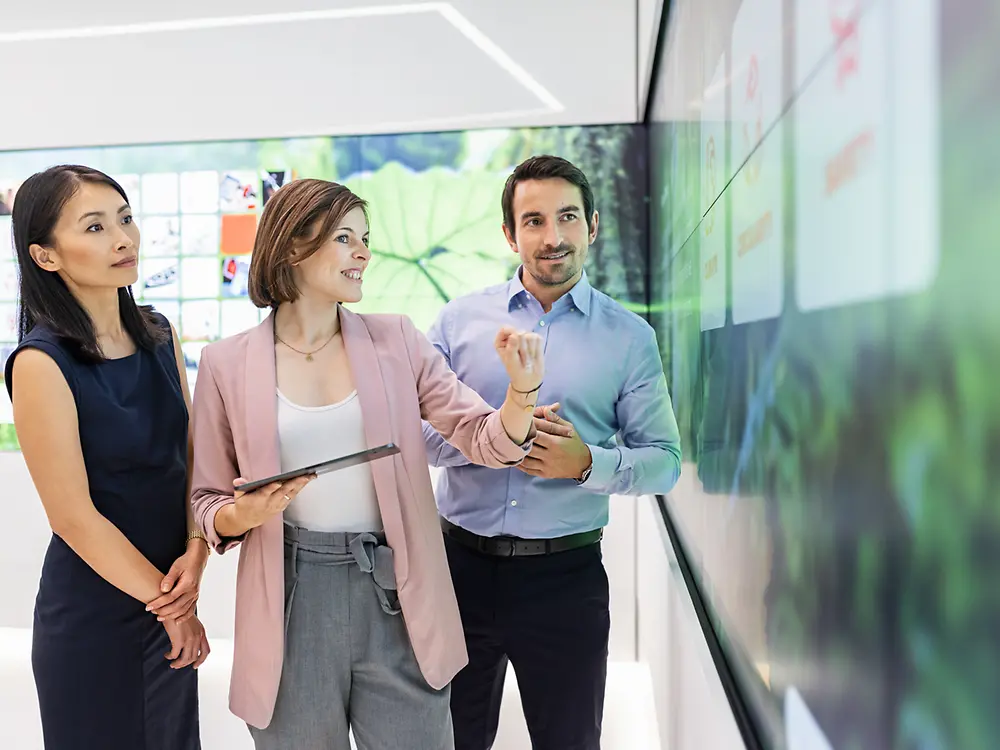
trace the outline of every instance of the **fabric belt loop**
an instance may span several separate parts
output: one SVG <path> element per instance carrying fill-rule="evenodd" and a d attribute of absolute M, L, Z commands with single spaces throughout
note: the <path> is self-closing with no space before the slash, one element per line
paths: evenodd
<path fill-rule="evenodd" d="M 285 608 L 284 629 L 287 635 L 294 596 L 297 589 L 298 579 L 298 564 L 299 542 L 297 536 L 292 541 L 291 559 L 292 577 L 292 584 L 286 600 Z"/>

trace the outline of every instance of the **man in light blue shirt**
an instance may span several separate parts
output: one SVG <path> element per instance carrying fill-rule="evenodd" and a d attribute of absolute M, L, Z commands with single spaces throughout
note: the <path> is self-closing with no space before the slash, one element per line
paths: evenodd
<path fill-rule="evenodd" d="M 531 454 L 516 468 L 497 470 L 472 465 L 428 425 L 423 426 L 430 464 L 444 468 L 436 492 L 449 559 L 470 653 L 470 664 L 453 680 L 451 700 L 457 750 L 489 750 L 496 734 L 504 674 L 509 658 L 515 669 L 534 749 L 599 748 L 607 663 L 609 625 L 608 584 L 600 553 L 601 530 L 607 524 L 610 494 L 635 495 L 670 492 L 680 475 L 680 440 L 654 333 L 648 323 L 589 285 L 583 266 L 599 225 L 591 189 L 580 169 L 557 157 L 539 156 L 516 167 L 503 194 L 504 233 L 522 262 L 512 280 L 446 304 L 428 336 L 460 378 L 496 408 L 505 400 L 504 372 L 483 334 L 505 324 L 541 335 L 545 348 L 545 375 L 537 399 L 536 426 L 539 430 Z M 555 423 L 573 429 L 570 438 L 552 434 Z"/>

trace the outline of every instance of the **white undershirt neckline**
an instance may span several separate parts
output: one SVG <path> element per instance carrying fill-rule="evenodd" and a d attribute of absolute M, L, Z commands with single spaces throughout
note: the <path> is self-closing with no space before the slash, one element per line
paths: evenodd
<path fill-rule="evenodd" d="M 279 447 L 281 471 L 289 471 L 339 456 L 359 452 L 368 448 L 361 409 L 356 390 L 339 402 L 313 407 L 295 404 L 276 388 Z M 283 513 L 284 521 L 300 527 L 318 531 L 337 532 L 377 532 L 383 530 L 370 464 L 366 463 L 321 475 L 309 483 L 292 501 Z"/>
<path fill-rule="evenodd" d="M 343 406 L 358 396 L 356 389 L 354 390 L 339 402 L 318 406 L 306 406 L 295 403 L 290 399 L 279 389 L 277 389 L 277 397 L 287 405 L 298 411 L 313 412 L 328 411 Z"/>

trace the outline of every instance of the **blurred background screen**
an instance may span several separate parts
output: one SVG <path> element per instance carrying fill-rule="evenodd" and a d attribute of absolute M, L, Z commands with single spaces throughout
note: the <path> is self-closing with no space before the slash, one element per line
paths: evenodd
<path fill-rule="evenodd" d="M 1000 81 L 996 60 L 1000 5 L 968 0 L 677 0 L 669 4 L 650 108 L 651 238 L 651 305 L 682 436 L 685 459 L 683 478 L 666 503 L 738 683 L 767 746 L 795 748 L 812 720 L 837 750 L 901 748 L 995 748 L 1000 731 L 1000 427 L 1000 295 L 998 291 Z"/>

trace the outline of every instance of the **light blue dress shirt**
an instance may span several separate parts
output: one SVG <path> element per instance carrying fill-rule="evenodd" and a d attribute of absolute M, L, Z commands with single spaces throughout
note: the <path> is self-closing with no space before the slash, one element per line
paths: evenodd
<path fill-rule="evenodd" d="M 540 334 L 544 343 L 545 373 L 537 404 L 561 403 L 559 414 L 570 421 L 591 451 L 594 463 L 588 481 L 542 479 L 513 468 L 496 470 L 472 464 L 425 422 L 423 426 L 429 464 L 444 468 L 435 491 L 441 516 L 466 529 L 483 536 L 510 535 L 530 539 L 550 538 L 602 528 L 608 523 L 610 494 L 637 495 L 669 492 L 678 480 L 681 466 L 680 440 L 654 332 L 648 323 L 590 285 L 585 276 L 546 313 L 539 302 L 524 288 L 518 273 L 508 282 L 448 302 L 427 335 L 459 377 L 496 409 L 505 401 L 509 379 L 494 346 L 495 335 L 504 324 Z"/>

